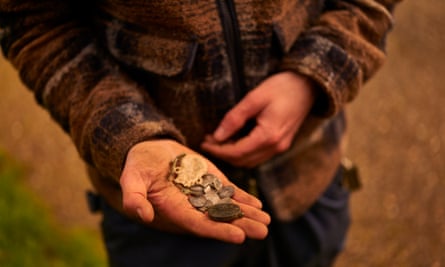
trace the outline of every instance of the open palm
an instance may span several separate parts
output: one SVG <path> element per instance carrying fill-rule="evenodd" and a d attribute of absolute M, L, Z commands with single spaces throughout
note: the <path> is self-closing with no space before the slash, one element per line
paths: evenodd
<path fill-rule="evenodd" d="M 212 221 L 203 213 L 197 210 L 188 202 L 187 198 L 172 182 L 167 179 L 170 161 L 178 155 L 184 153 L 197 153 L 172 140 L 145 141 L 136 145 L 129 151 L 120 182 L 123 194 L 123 203 L 124 209 L 128 214 L 153 227 L 168 231 L 180 233 L 187 233 L 233 243 L 242 243 L 246 237 L 257 239 L 263 239 L 267 234 L 267 226 L 270 221 L 270 216 L 261 210 L 261 202 L 256 198 L 233 185 L 211 162 L 207 161 L 209 173 L 216 174 L 225 185 L 231 184 L 235 187 L 234 202 L 239 204 L 245 216 L 230 223 L 224 223 Z"/>

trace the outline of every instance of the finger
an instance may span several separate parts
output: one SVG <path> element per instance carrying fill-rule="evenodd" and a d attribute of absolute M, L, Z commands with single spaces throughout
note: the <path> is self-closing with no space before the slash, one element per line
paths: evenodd
<path fill-rule="evenodd" d="M 235 188 L 235 193 L 232 198 L 238 202 L 243 204 L 248 205 L 257 209 L 261 209 L 263 206 L 262 202 L 259 199 L 243 190 L 239 188 L 234 184 L 232 184 Z"/>
<path fill-rule="evenodd" d="M 265 149 L 258 151 L 258 152 L 245 157 L 242 163 L 243 165 L 240 166 L 248 168 L 253 168 L 265 162 L 270 159 L 274 155 L 273 150 L 269 149 Z"/>
<path fill-rule="evenodd" d="M 270 216 L 266 213 L 257 208 L 241 203 L 237 203 L 244 213 L 244 217 L 236 220 L 232 223 L 223 223 L 210 220 L 208 216 L 192 207 L 185 212 L 177 212 L 171 215 L 174 221 L 178 222 L 178 224 L 192 234 L 204 237 L 217 239 L 225 242 L 236 243 L 238 244 L 243 242 L 247 236 L 251 238 L 260 239 L 264 238 L 267 234 L 267 226 L 270 222 Z"/>
<path fill-rule="evenodd" d="M 238 141 L 238 142 L 231 144 L 234 149 L 232 152 L 229 146 L 225 152 L 227 156 L 231 155 L 235 157 L 231 158 L 227 158 L 226 160 L 230 160 L 229 162 L 238 166 L 249 167 L 254 167 L 272 158 L 272 157 L 285 151 L 290 147 L 293 137 L 295 131 L 286 131 L 272 136 L 269 132 L 265 131 L 266 127 L 259 127 L 254 128 L 250 135 Z M 240 158 L 237 153 L 243 153 L 235 150 L 236 145 L 242 149 L 246 147 L 246 152 Z M 247 146 L 251 146 L 251 150 L 247 150 Z M 221 146 L 230 145 L 228 144 L 218 144 Z M 247 143 L 248 140 L 251 143 Z"/>
<path fill-rule="evenodd" d="M 251 167 L 263 162 L 273 156 L 275 152 L 274 147 L 270 145 L 271 142 L 259 127 L 255 127 L 249 135 L 232 143 L 217 143 L 207 139 L 201 144 L 201 148 L 214 155 L 237 166 Z"/>
<path fill-rule="evenodd" d="M 262 98 L 257 98 L 254 90 L 248 94 L 236 105 L 229 111 L 226 114 L 215 131 L 213 136 L 217 142 L 223 142 L 240 130 L 246 123 L 249 119 L 253 118 L 263 109 L 265 104 Z"/>
<path fill-rule="evenodd" d="M 123 205 L 124 211 L 128 213 L 129 215 L 140 219 L 144 222 L 149 223 L 153 221 L 154 215 L 154 210 L 151 204 L 147 199 L 146 186 L 142 179 L 138 178 L 137 174 L 133 175 L 128 174 L 124 171 L 123 175 L 121 177 L 120 182 L 122 191 Z"/>
<path fill-rule="evenodd" d="M 227 242 L 239 244 L 245 241 L 246 236 L 247 237 L 255 239 L 264 239 L 268 232 L 267 226 L 270 222 L 270 219 L 267 214 L 257 209 L 250 207 L 251 208 L 243 206 L 245 216 L 243 218 L 237 219 L 230 223 L 215 222 L 209 219 L 206 215 L 199 224 L 195 222 L 196 217 L 190 220 L 184 218 L 180 221 L 187 222 L 188 227 L 193 234 L 209 238 L 212 238 Z"/>
<path fill-rule="evenodd" d="M 247 237 L 255 239 L 263 239 L 267 236 L 268 232 L 268 226 L 271 221 L 271 217 L 265 212 L 259 209 L 241 203 L 237 203 L 240 207 L 244 215 L 241 219 L 234 220 L 231 224 L 238 226 L 243 230 Z"/>
<path fill-rule="evenodd" d="M 202 143 L 201 148 L 223 159 L 232 159 L 237 158 L 241 159 L 246 156 L 254 152 L 256 148 L 255 145 L 255 141 L 250 139 L 250 135 L 246 137 L 242 138 L 235 142 L 226 143 L 222 143 L 212 142 L 207 139 Z"/>
<path fill-rule="evenodd" d="M 256 221 L 246 217 L 244 218 L 238 219 L 232 222 L 232 224 L 237 226 L 243 230 L 247 237 L 251 238 L 252 239 L 259 239 L 259 240 L 263 239 L 267 236 L 268 232 L 268 226 L 264 224 Z"/>
<path fill-rule="evenodd" d="M 262 210 L 242 203 L 234 202 L 239 205 L 243 213 L 245 218 L 248 218 L 264 225 L 269 225 L 271 221 L 271 218 L 269 214 Z"/>
<path fill-rule="evenodd" d="M 238 244 L 243 243 L 246 237 L 246 233 L 239 227 L 235 225 L 224 223 L 217 222 L 210 220 L 208 216 L 201 212 L 190 206 L 189 212 L 179 212 L 172 214 L 173 220 L 178 222 L 178 225 L 182 228 L 195 235 L 207 238 L 211 238 L 219 240 L 226 242 Z"/>
<path fill-rule="evenodd" d="M 123 202 L 124 210 L 134 216 L 137 216 L 142 222 L 147 223 L 151 223 L 154 218 L 154 211 L 153 207 L 147 199 L 141 194 L 137 192 L 127 193 L 123 195 Z"/>
<path fill-rule="evenodd" d="M 245 240 L 247 235 L 244 230 L 240 227 L 232 224 L 222 223 L 215 222 L 211 221 L 212 226 L 208 228 L 207 234 L 201 236 L 206 237 L 207 237 L 230 243 L 239 244 L 243 243 Z"/>
<path fill-rule="evenodd" d="M 203 227 L 201 226 L 195 234 L 202 237 L 216 239 L 222 241 L 236 244 L 240 244 L 244 242 L 247 235 L 245 231 L 239 226 L 227 223 L 223 223 L 211 221 L 209 221 L 209 227 Z M 203 232 L 203 234 L 200 233 Z"/>

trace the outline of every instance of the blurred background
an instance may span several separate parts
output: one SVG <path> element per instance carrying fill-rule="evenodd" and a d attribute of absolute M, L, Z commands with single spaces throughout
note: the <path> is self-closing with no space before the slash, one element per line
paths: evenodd
<path fill-rule="evenodd" d="M 347 149 L 348 156 L 359 165 L 363 185 L 362 189 L 352 194 L 352 224 L 345 249 L 335 267 L 354 266 L 425 266 L 438 267 L 445 266 L 445 136 L 445 87 L 442 79 L 445 75 L 445 1 L 405 1 L 395 11 L 396 24 L 388 39 L 388 59 L 384 66 L 364 88 L 355 101 L 347 107 L 349 119 L 349 143 Z M 41 201 L 57 227 L 64 229 L 82 229 L 94 233 L 92 238 L 101 238 L 97 233 L 100 217 L 89 213 L 85 201 L 85 191 L 91 187 L 80 159 L 69 139 L 42 108 L 36 105 L 33 96 L 18 80 L 17 74 L 5 60 L 0 58 L 0 151 L 19 163 L 22 170 L 24 186 Z M 5 230 L 0 228 L 0 237 L 6 235 Z M 0 245 L 0 263 L 2 258 L 2 249 Z M 0 214 L 1 221 L 6 214 Z"/>

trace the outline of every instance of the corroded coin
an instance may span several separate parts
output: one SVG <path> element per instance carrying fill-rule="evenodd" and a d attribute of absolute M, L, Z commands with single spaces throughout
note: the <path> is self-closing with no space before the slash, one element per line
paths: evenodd
<path fill-rule="evenodd" d="M 196 196 L 190 195 L 188 199 L 191 204 L 196 208 L 200 208 L 205 206 L 206 205 L 208 200 L 203 196 Z"/>
<path fill-rule="evenodd" d="M 216 175 L 209 173 L 207 173 L 203 175 L 201 181 L 201 185 L 205 187 L 210 186 L 216 190 L 219 190 L 222 186 L 222 184 L 218 177 Z"/>
<path fill-rule="evenodd" d="M 200 196 L 204 195 L 204 187 L 200 185 L 194 185 L 189 188 L 190 192 L 191 195 L 196 196 Z"/>
<path fill-rule="evenodd" d="M 221 199 L 226 198 L 231 198 L 234 194 L 234 187 L 232 186 L 222 186 L 217 192 L 219 196 Z"/>
<path fill-rule="evenodd" d="M 221 203 L 212 206 L 208 208 L 208 214 L 209 218 L 215 221 L 224 222 L 229 222 L 239 218 L 243 217 L 243 214 L 239 206 L 233 203 Z"/>

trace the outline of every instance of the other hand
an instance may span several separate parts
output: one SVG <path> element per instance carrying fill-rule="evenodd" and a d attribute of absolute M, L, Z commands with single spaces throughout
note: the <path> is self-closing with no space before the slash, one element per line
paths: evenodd
<path fill-rule="evenodd" d="M 277 154 L 285 151 L 289 148 L 296 133 L 313 105 L 314 99 L 314 89 L 311 82 L 307 77 L 291 72 L 283 72 L 271 76 L 251 91 L 235 106 L 227 113 L 213 134 L 207 136 L 202 145 L 202 149 L 236 166 L 245 167 L 255 167 Z M 248 135 L 237 140 L 231 140 L 232 136 L 238 131 L 243 128 L 247 121 L 254 119 L 256 124 Z"/>

